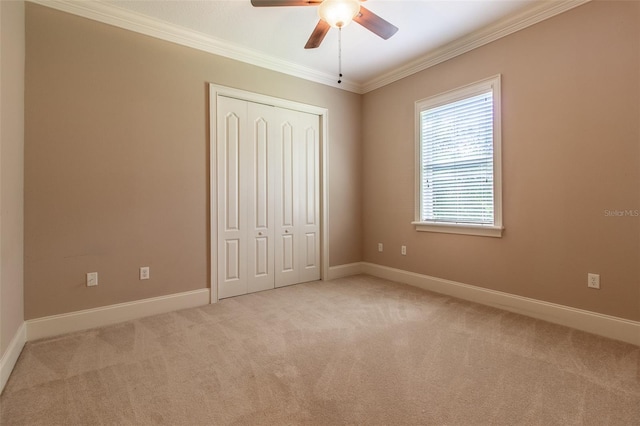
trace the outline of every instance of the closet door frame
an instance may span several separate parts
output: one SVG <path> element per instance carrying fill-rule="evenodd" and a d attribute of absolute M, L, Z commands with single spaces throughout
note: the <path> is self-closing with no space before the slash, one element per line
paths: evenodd
<path fill-rule="evenodd" d="M 210 156 L 209 178 L 210 182 L 210 214 L 209 221 L 210 235 L 209 248 L 210 270 L 210 303 L 216 303 L 218 299 L 218 276 L 217 253 L 218 231 L 217 155 L 217 120 L 218 100 L 219 96 L 235 98 L 241 100 L 309 113 L 318 116 L 320 133 L 319 137 L 320 163 L 319 167 L 320 177 L 320 265 L 320 280 L 326 280 L 329 275 L 328 210 L 328 109 L 228 87 L 217 85 L 209 83 L 209 134 L 210 144 L 209 148 Z"/>

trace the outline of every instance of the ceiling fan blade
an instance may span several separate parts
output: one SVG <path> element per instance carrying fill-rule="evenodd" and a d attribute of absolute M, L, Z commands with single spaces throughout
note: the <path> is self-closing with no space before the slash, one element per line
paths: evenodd
<path fill-rule="evenodd" d="M 255 7 L 269 7 L 292 6 L 310 6 L 319 4 L 323 0 L 251 0 L 251 4 Z"/>
<path fill-rule="evenodd" d="M 388 39 L 398 31 L 398 28 L 382 18 L 360 5 L 360 12 L 355 16 L 353 20 L 374 33 L 384 39 Z"/>
<path fill-rule="evenodd" d="M 307 49 L 311 49 L 319 47 L 330 28 L 330 25 L 325 21 L 321 19 L 316 26 L 310 37 L 307 42 L 304 48 Z"/>

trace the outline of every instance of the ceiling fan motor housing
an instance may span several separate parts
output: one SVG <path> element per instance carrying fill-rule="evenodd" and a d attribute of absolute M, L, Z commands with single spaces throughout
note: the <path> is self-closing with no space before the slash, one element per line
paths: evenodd
<path fill-rule="evenodd" d="M 337 28 L 341 28 L 349 24 L 360 11 L 360 5 L 358 0 L 324 0 L 318 8 L 318 15 L 332 27 Z"/>

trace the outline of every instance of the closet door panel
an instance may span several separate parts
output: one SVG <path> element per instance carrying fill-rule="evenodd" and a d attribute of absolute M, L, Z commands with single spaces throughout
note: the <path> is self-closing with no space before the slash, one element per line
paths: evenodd
<path fill-rule="evenodd" d="M 241 258 L 240 253 L 240 240 L 234 239 L 227 239 L 225 242 L 225 250 L 224 257 L 225 261 L 224 268 L 224 277 L 226 282 L 236 281 L 240 279 L 241 276 L 240 271 Z"/>
<path fill-rule="evenodd" d="M 276 235 L 278 240 L 276 244 L 275 257 L 276 277 L 275 286 L 279 287 L 299 283 L 299 273 L 296 264 L 297 259 L 296 246 L 297 239 L 295 233 L 299 208 L 297 201 L 299 184 L 298 180 L 299 166 L 297 161 L 296 138 L 297 125 L 296 115 L 290 110 L 278 110 L 277 155 L 273 164 L 278 173 L 275 180 L 276 194 L 276 207 L 275 211 L 276 223 Z"/>
<path fill-rule="evenodd" d="M 292 227 L 294 224 L 293 218 L 297 210 L 294 205 L 295 190 L 294 192 L 296 169 L 296 164 L 294 163 L 293 138 L 293 125 L 288 121 L 284 121 L 280 127 L 279 139 L 280 145 L 280 157 L 278 167 L 280 176 L 278 182 L 281 190 L 280 197 L 281 210 L 279 220 L 281 227 Z"/>
<path fill-rule="evenodd" d="M 248 214 L 249 240 L 250 249 L 247 254 L 248 276 L 248 292 L 254 292 L 274 288 L 274 223 L 273 215 L 274 202 L 272 169 L 273 165 L 275 134 L 274 130 L 275 108 L 260 104 L 248 103 L 249 148 L 245 155 L 246 166 L 243 172 L 248 176 L 248 190 L 243 196 L 247 198 Z"/>
<path fill-rule="evenodd" d="M 319 217 L 320 190 L 319 185 L 319 121 L 317 116 L 304 113 L 298 113 L 301 126 L 301 151 L 299 155 L 300 161 L 304 166 L 300 171 L 300 180 L 303 184 L 299 196 L 299 202 L 301 210 L 300 218 L 302 223 L 298 229 L 299 241 L 299 249 L 301 256 L 299 263 L 300 282 L 312 281 L 320 279 L 320 257 L 319 234 L 320 230 Z"/>
<path fill-rule="evenodd" d="M 305 183 L 302 202 L 303 204 L 305 225 L 316 226 L 317 210 L 317 173 L 316 130 L 312 127 L 308 127 L 304 129 L 304 144 L 301 159 L 305 164 L 302 178 Z"/>
<path fill-rule="evenodd" d="M 316 248 L 317 244 L 316 237 L 317 237 L 315 233 L 307 233 L 305 236 L 305 242 L 306 246 L 304 251 L 305 255 L 305 264 L 302 266 L 305 268 L 313 268 L 317 266 L 316 252 Z"/>
<path fill-rule="evenodd" d="M 218 212 L 218 241 L 217 248 L 219 297 L 229 297 L 246 293 L 246 265 L 244 261 L 246 249 L 246 231 L 243 223 L 247 220 L 243 214 L 244 204 L 242 199 L 243 187 L 247 185 L 242 175 L 242 161 L 244 145 L 242 141 L 244 132 L 243 127 L 247 117 L 247 107 L 245 102 L 227 98 L 220 98 L 217 116 L 217 190 Z"/>

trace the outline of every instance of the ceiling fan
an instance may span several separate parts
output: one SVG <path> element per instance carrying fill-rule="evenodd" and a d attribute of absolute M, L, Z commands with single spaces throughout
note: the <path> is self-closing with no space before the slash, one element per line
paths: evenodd
<path fill-rule="evenodd" d="M 362 6 L 358 0 L 251 0 L 252 6 L 257 7 L 304 6 L 312 6 L 319 5 L 318 12 L 320 19 L 307 42 L 304 49 L 311 49 L 319 47 L 330 28 L 332 27 L 341 29 L 352 21 L 356 22 L 382 38 L 386 40 L 395 34 L 398 30 L 398 28 Z"/>

